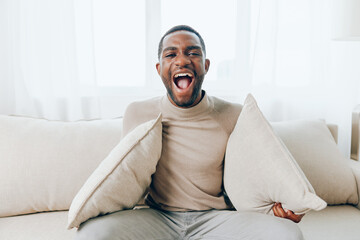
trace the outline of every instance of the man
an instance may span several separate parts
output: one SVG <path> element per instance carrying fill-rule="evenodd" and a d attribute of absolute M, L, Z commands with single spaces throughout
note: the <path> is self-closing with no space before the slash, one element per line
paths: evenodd
<path fill-rule="evenodd" d="M 221 240 L 230 239 L 302 239 L 301 232 L 295 223 L 301 221 L 302 215 L 298 216 L 288 210 L 282 209 L 281 204 L 275 204 L 273 210 L 276 217 L 258 213 L 234 211 L 223 190 L 223 164 L 225 151 L 228 138 L 234 127 L 241 110 L 241 105 L 226 102 L 217 98 L 208 96 L 202 89 L 202 84 L 211 62 L 206 58 L 206 51 L 204 42 L 200 34 L 190 27 L 181 25 L 172 28 L 160 39 L 158 55 L 159 61 L 156 65 L 157 70 L 167 90 L 167 95 L 140 102 L 133 103 L 128 106 L 124 119 L 124 131 L 125 135 L 140 124 L 155 118 L 161 111 L 163 115 L 163 144 L 162 153 L 145 202 L 151 208 L 121 211 L 91 220 L 83 224 L 78 231 L 77 239 L 217 239 Z"/>

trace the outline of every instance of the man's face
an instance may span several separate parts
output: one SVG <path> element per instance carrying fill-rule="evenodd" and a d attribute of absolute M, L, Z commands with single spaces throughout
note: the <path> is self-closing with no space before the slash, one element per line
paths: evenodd
<path fill-rule="evenodd" d="M 201 89 L 204 77 L 208 70 L 210 64 L 209 60 L 205 58 L 199 39 L 195 34 L 187 31 L 176 31 L 166 36 L 163 40 L 162 52 L 160 56 L 160 61 L 156 65 L 157 70 L 166 88 L 171 101 L 174 105 L 185 108 L 194 106 L 201 101 Z"/>

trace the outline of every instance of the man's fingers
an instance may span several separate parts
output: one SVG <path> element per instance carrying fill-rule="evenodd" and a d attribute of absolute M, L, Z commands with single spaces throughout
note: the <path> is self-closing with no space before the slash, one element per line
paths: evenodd
<path fill-rule="evenodd" d="M 279 216 L 278 215 L 276 207 L 276 203 L 272 208 L 273 212 L 275 216 Z"/>
<path fill-rule="evenodd" d="M 286 209 L 285 211 L 287 215 L 287 217 L 285 218 L 287 218 L 295 222 L 295 223 L 299 223 L 304 215 L 305 214 L 297 215 L 295 214 L 291 211 Z"/>
<path fill-rule="evenodd" d="M 276 203 L 275 203 L 272 208 L 273 212 L 275 216 L 279 216 L 278 215 L 276 207 Z"/>
<path fill-rule="evenodd" d="M 275 216 L 279 217 L 286 218 L 287 215 L 283 209 L 281 205 L 281 203 L 275 203 L 275 205 L 273 207 L 273 211 Z"/>
<path fill-rule="evenodd" d="M 275 203 L 272 209 L 274 213 L 275 216 L 288 219 L 296 223 L 298 223 L 300 222 L 302 218 L 305 214 L 297 215 L 293 212 L 287 209 L 283 209 L 281 203 Z"/>

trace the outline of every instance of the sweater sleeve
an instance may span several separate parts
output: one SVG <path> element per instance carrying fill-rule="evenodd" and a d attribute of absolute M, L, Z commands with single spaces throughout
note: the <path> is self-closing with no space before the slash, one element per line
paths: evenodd
<path fill-rule="evenodd" d="M 126 108 L 123 120 L 123 125 L 122 138 L 128 134 L 130 132 L 136 127 L 141 124 L 154 119 L 157 117 L 160 112 L 158 105 L 159 99 L 160 98 L 155 98 L 148 100 L 144 101 L 134 102 L 128 105 L 128 107 Z"/>

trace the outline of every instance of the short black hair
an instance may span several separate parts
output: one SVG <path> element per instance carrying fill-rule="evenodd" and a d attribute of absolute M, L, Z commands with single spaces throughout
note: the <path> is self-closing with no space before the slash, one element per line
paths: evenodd
<path fill-rule="evenodd" d="M 162 37 L 159 43 L 158 48 L 158 59 L 160 59 L 160 56 L 162 51 L 163 45 L 163 41 L 166 36 L 174 32 L 179 31 L 187 31 L 193 33 L 198 36 L 198 37 L 200 41 L 201 47 L 205 55 L 206 55 L 206 53 L 205 44 L 203 39 L 199 33 L 196 30 L 189 26 L 185 25 L 177 25 L 168 30 Z"/>

